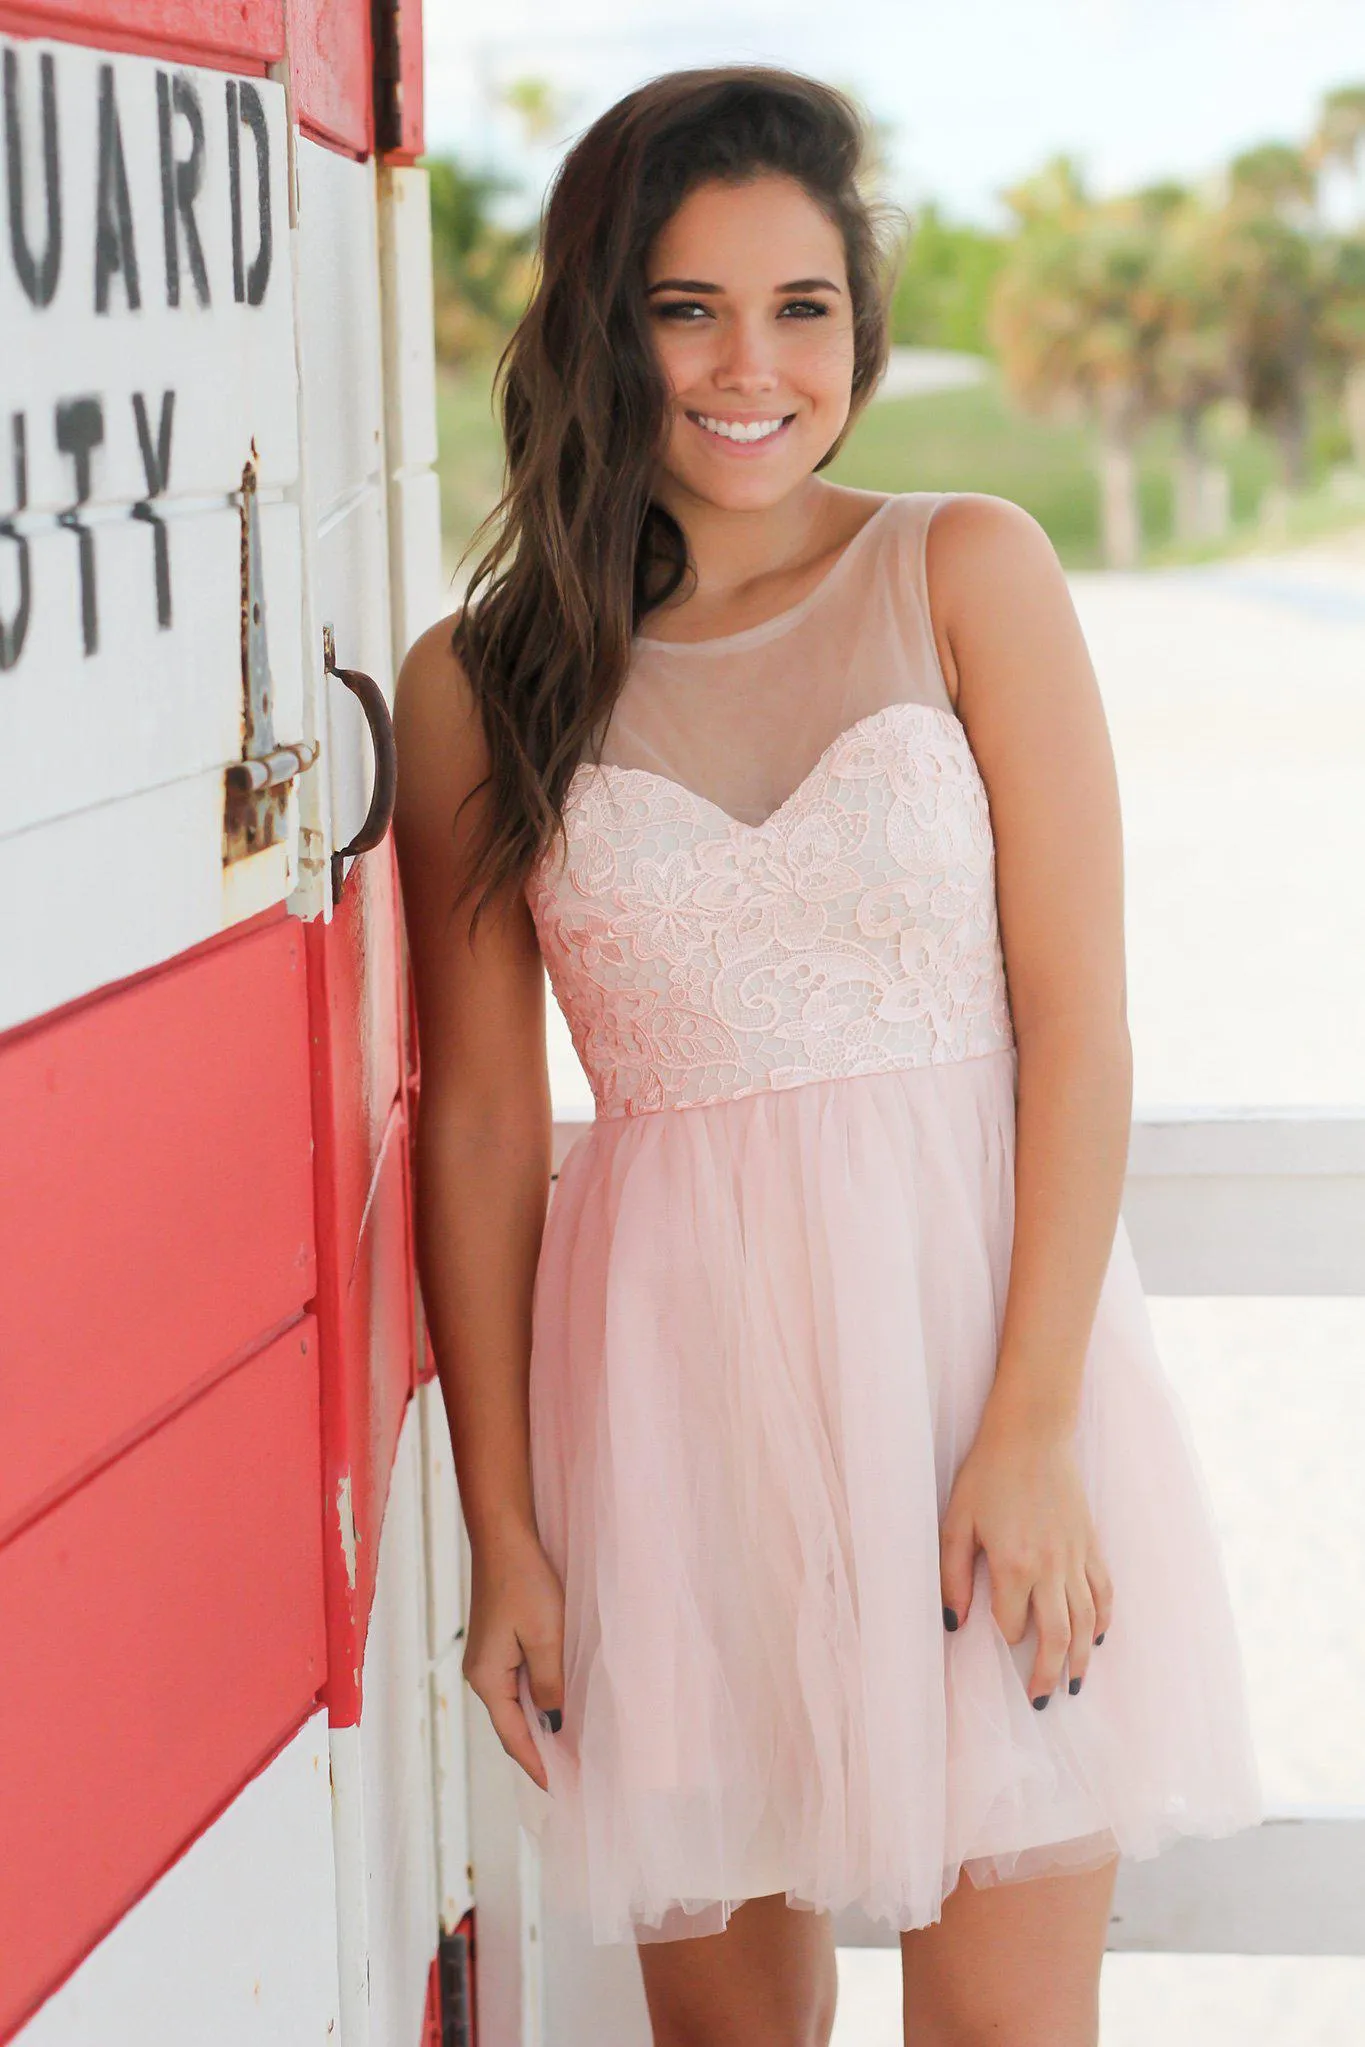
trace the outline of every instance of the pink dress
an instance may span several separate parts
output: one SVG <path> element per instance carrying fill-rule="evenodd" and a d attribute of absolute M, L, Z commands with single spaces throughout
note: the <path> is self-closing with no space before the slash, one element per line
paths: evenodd
<path fill-rule="evenodd" d="M 1081 1692 L 1035 1711 L 1027 1695 L 1035 1630 L 1011 1648 L 994 1622 L 984 1553 L 967 1622 L 951 1635 L 942 1623 L 938 1526 L 992 1382 L 1011 1258 L 1017 1061 L 997 921 L 994 850 L 986 790 L 943 681 L 928 618 L 923 542 L 938 496 L 916 492 L 887 498 L 805 600 L 751 630 L 681 647 L 641 636 L 600 755 L 577 769 L 566 806 L 567 844 L 544 854 L 527 890 L 546 964 L 595 1095 L 596 1117 L 570 1148 L 552 1193 L 534 1293 L 530 1410 L 534 1500 L 542 1542 L 566 1589 L 565 1700 L 561 1733 L 543 1731 L 521 1671 L 521 1703 L 549 1779 L 544 1793 L 514 1763 L 520 1816 L 540 1844 L 546 1897 L 601 1943 L 717 1933 L 742 1899 L 780 1891 L 798 1909 L 861 1908 L 898 1930 L 933 1922 L 964 1869 L 976 1884 L 1154 1854 L 1179 1835 L 1225 1835 L 1262 1817 L 1240 1658 L 1211 1511 L 1183 1410 L 1158 1357 L 1129 1240 L 1120 1220 L 1086 1358 L 1077 1450 L 1097 1533 L 1115 1583 L 1115 1618 Z"/>

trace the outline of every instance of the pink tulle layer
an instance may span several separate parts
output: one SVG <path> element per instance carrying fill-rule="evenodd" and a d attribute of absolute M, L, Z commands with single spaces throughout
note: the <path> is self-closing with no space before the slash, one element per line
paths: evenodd
<path fill-rule="evenodd" d="M 1026 1695 L 1035 1633 L 1011 1647 L 994 1621 L 984 1553 L 967 1621 L 951 1635 L 942 1620 L 937 1527 L 991 1385 L 1011 1259 L 1016 1053 L 1013 1047 L 971 1059 L 791 1086 L 706 1106 L 595 1121 L 570 1151 L 554 1190 L 537 1277 L 530 1398 L 535 1501 L 541 1538 L 566 1588 L 565 1700 L 561 1733 L 543 1731 L 521 1671 L 521 1703 L 549 1779 L 544 1793 L 514 1763 L 520 1818 L 539 1841 L 547 1893 L 600 1943 L 717 1933 L 742 1899 L 783 1891 L 793 1907 L 837 1910 L 851 1903 L 898 1930 L 931 1923 L 964 1871 L 978 1884 L 1154 1854 L 1180 1834 L 1224 1835 L 1262 1816 L 1240 1661 L 1212 1514 L 1182 1406 L 1160 1363 L 1127 1233 L 1119 1224 L 1087 1355 L 1077 1451 L 1097 1534 L 1115 1584 L 1115 1617 L 1081 1691 L 1035 1711 Z"/>

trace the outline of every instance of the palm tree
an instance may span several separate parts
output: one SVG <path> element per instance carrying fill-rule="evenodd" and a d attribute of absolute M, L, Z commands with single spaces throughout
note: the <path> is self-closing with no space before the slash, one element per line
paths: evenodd
<path fill-rule="evenodd" d="M 1324 97 L 1306 156 L 1316 173 L 1335 166 L 1355 178 L 1362 215 L 1353 234 L 1343 237 L 1337 247 L 1337 274 L 1328 314 L 1328 340 L 1342 363 L 1342 395 L 1344 416 L 1356 465 L 1365 469 L 1365 83 L 1337 89 Z"/>
<path fill-rule="evenodd" d="M 1105 560 L 1112 567 L 1132 567 L 1139 559 L 1141 538 L 1137 496 L 1136 439 L 1159 401 L 1158 358 L 1162 329 L 1155 265 L 1160 209 L 1139 197 L 1096 202 L 1089 199 L 1073 161 L 1063 156 L 1005 197 L 1019 225 L 992 295 L 991 328 L 1006 384 L 1021 403 L 1042 412 L 1082 408 L 1098 428 L 1102 535 Z"/>
<path fill-rule="evenodd" d="M 1201 197 L 1181 187 L 1162 187 L 1148 195 L 1149 205 L 1159 207 L 1153 278 L 1161 329 L 1155 357 L 1155 379 L 1160 409 L 1174 416 L 1178 433 L 1174 464 L 1174 526 L 1177 539 L 1188 541 L 1219 536 L 1226 526 L 1228 502 L 1226 475 L 1207 460 L 1203 444 L 1203 422 L 1210 407 L 1233 392 L 1233 383 L 1226 307 L 1218 283 L 1217 247 L 1219 231 L 1218 214 Z"/>
<path fill-rule="evenodd" d="M 1266 428 L 1278 445 L 1283 486 L 1296 490 L 1306 481 L 1308 395 L 1330 283 L 1326 244 L 1313 228 L 1314 177 L 1304 156 L 1285 145 L 1271 144 L 1237 157 L 1230 168 L 1228 196 L 1213 257 L 1218 287 L 1225 304 L 1233 372 L 1250 416 Z"/>

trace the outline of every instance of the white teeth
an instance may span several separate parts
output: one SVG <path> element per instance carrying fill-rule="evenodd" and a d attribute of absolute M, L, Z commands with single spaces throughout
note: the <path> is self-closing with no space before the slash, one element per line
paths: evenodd
<path fill-rule="evenodd" d="M 783 418 L 745 423 L 728 422 L 705 416 L 695 415 L 700 425 L 708 431 L 721 437 L 737 441 L 755 441 L 769 437 L 784 425 Z"/>

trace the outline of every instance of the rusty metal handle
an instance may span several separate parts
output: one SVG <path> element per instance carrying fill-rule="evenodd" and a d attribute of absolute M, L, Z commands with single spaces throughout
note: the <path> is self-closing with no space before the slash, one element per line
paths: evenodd
<path fill-rule="evenodd" d="M 343 883 L 342 863 L 347 857 L 375 849 L 384 839 L 392 822 L 396 797 L 397 769 L 396 743 L 391 714 L 383 694 L 376 682 L 365 673 L 337 666 L 332 628 L 324 627 L 324 672 L 337 677 L 357 697 L 366 719 L 374 754 L 375 772 L 370 804 L 364 820 L 351 842 L 333 853 L 331 862 L 334 904 L 340 902 Z"/>

